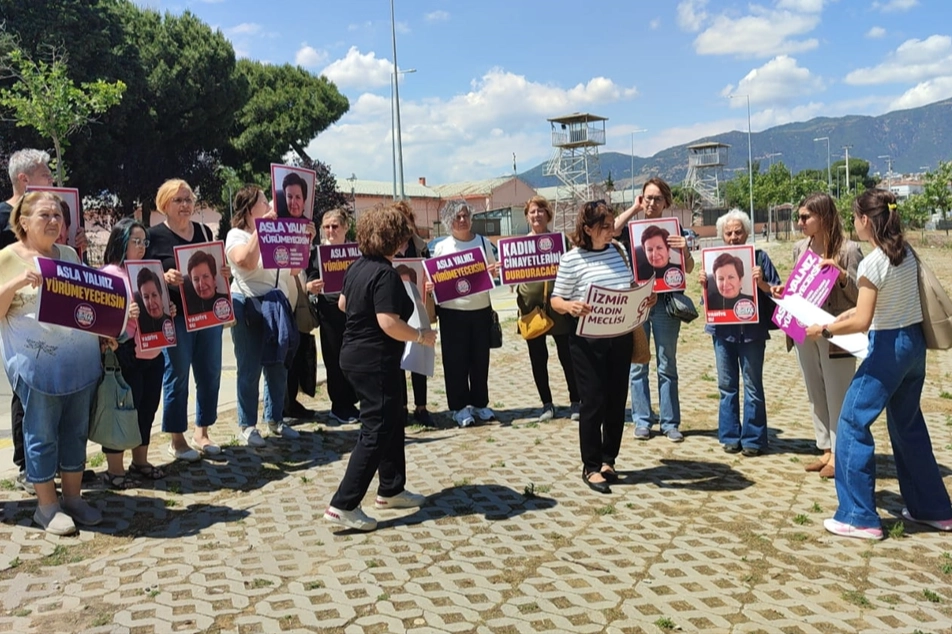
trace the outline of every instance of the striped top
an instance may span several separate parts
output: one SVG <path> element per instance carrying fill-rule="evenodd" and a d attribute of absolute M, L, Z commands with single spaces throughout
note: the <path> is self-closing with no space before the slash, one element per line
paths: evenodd
<path fill-rule="evenodd" d="M 596 285 L 612 289 L 621 290 L 630 288 L 632 281 L 631 270 L 617 248 L 610 244 L 600 251 L 576 248 L 564 254 L 561 259 L 552 295 L 568 301 L 585 301 L 590 285 Z"/>
<path fill-rule="evenodd" d="M 870 330 L 887 330 L 903 328 L 923 321 L 918 289 L 918 265 L 911 249 L 907 246 L 905 259 L 898 267 L 892 265 L 883 251 L 878 246 L 858 264 L 857 279 L 865 278 L 878 289 L 875 309 Z"/>

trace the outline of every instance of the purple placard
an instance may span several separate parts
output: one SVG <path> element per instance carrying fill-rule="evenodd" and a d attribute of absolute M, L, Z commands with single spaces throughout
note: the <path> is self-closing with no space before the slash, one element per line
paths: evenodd
<path fill-rule="evenodd" d="M 489 273 L 485 254 L 481 247 L 473 248 L 424 260 L 424 265 L 428 278 L 434 285 L 434 296 L 437 304 L 492 290 L 495 284 Z"/>
<path fill-rule="evenodd" d="M 828 297 L 839 275 L 839 270 L 835 267 L 829 266 L 821 269 L 819 265 L 823 258 L 809 250 L 805 250 L 794 267 L 785 286 L 783 295 L 799 295 L 815 306 L 822 306 Z M 785 311 L 777 307 L 771 320 L 785 333 L 798 343 L 803 343 L 806 336 L 806 325 L 802 324 Z"/>
<path fill-rule="evenodd" d="M 310 238 L 306 232 L 310 221 L 306 219 L 286 218 L 271 220 L 257 218 L 255 222 L 263 269 L 302 269 L 308 266 L 310 251 Z"/>
<path fill-rule="evenodd" d="M 66 327 L 103 336 L 117 338 L 124 331 L 128 307 L 126 284 L 122 278 L 82 265 L 37 256 L 36 262 L 42 281 L 38 297 L 37 321 Z"/>
<path fill-rule="evenodd" d="M 500 276 L 502 284 L 512 284 L 555 280 L 561 256 L 564 252 L 564 239 L 562 233 L 546 233 L 499 239 L 497 245 L 499 250 Z"/>
<path fill-rule="evenodd" d="M 347 268 L 361 256 L 358 245 L 354 242 L 337 245 L 319 245 L 318 250 L 319 265 L 321 280 L 325 283 L 320 293 L 327 294 L 341 293 L 344 279 Z"/>

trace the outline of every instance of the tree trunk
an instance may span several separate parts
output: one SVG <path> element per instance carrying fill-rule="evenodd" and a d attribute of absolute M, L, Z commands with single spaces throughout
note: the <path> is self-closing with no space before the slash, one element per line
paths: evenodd
<path fill-rule="evenodd" d="M 56 158 L 56 183 L 58 187 L 63 187 L 64 183 L 63 166 L 63 162 L 61 150 L 61 145 L 57 135 L 53 134 L 52 137 Z"/>

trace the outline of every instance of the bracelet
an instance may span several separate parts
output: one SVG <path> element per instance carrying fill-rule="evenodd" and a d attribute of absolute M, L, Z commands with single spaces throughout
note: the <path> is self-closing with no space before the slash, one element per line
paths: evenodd
<path fill-rule="evenodd" d="M 417 333 L 416 343 L 419 344 L 423 344 L 424 342 L 424 333 L 423 329 L 417 329 Z"/>

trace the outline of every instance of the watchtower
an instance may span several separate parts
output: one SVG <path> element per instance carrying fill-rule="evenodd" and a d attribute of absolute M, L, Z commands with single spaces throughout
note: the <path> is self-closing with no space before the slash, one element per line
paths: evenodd
<path fill-rule="evenodd" d="M 558 177 L 559 181 L 552 230 L 563 231 L 572 228 L 579 204 L 598 197 L 597 190 L 601 182 L 598 148 L 606 143 L 605 124 L 608 118 L 586 113 L 576 113 L 550 119 L 552 145 L 556 151 L 546 166 L 545 175 Z"/>
<path fill-rule="evenodd" d="M 728 161 L 728 153 L 729 145 L 717 142 L 704 142 L 688 146 L 689 153 L 688 162 L 688 170 L 684 185 L 687 190 L 696 192 L 699 197 L 694 206 L 697 213 L 702 207 L 722 207 L 723 203 L 719 188 L 719 183 L 722 178 L 724 167 Z"/>

